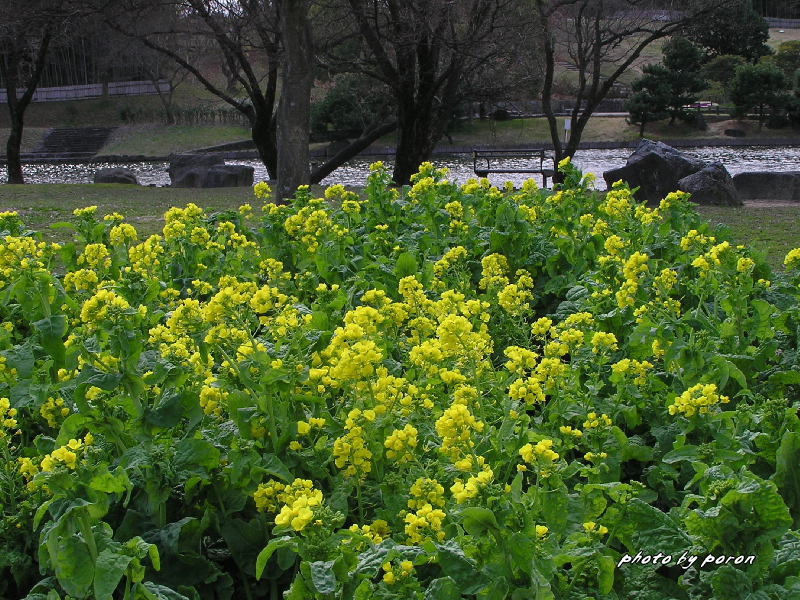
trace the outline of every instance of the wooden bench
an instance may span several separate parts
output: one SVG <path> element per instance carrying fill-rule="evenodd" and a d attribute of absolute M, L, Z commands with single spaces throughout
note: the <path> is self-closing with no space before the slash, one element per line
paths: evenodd
<path fill-rule="evenodd" d="M 491 173 L 524 174 L 541 174 L 543 179 L 543 187 L 547 187 L 547 178 L 554 175 L 555 169 L 545 165 L 546 161 L 555 165 L 555 158 L 543 148 L 489 149 L 473 148 L 473 166 L 475 174 L 482 178 Z M 511 159 L 521 159 L 527 163 L 520 167 L 502 164 Z"/>

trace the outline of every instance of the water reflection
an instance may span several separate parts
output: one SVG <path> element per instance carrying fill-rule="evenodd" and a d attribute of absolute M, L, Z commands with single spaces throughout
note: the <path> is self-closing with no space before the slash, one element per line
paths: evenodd
<path fill-rule="evenodd" d="M 800 171 L 800 148 L 790 147 L 707 147 L 691 149 L 685 152 L 707 162 L 717 161 L 722 162 L 732 174 L 753 170 Z M 28 183 L 91 183 L 95 169 L 109 167 L 124 167 L 133 170 L 142 185 L 166 185 L 170 182 L 167 173 L 168 164 L 163 162 L 112 163 L 85 164 L 29 164 L 22 167 Z M 572 162 L 585 171 L 597 175 L 597 189 L 606 189 L 602 177 L 603 172 L 623 165 L 632 150 L 626 149 L 579 150 Z M 349 185 L 362 185 L 368 173 L 369 164 L 378 159 L 372 158 L 361 158 L 350 161 L 323 180 L 322 185 L 342 184 Z M 471 156 L 463 155 L 435 157 L 436 166 L 450 168 L 450 178 L 457 183 L 462 183 L 474 176 Z M 528 177 L 518 174 L 492 174 L 490 179 L 496 186 L 510 180 L 518 187 Z M 230 160 L 228 164 L 246 164 L 255 167 L 255 181 L 268 179 L 263 165 L 258 160 Z M 521 160 L 508 160 L 508 167 L 525 167 Z M 4 169 L 0 173 L 0 183 L 5 183 L 6 173 Z M 391 169 L 392 161 L 387 157 L 382 160 Z M 541 185 L 541 179 L 538 175 L 534 177 Z"/>

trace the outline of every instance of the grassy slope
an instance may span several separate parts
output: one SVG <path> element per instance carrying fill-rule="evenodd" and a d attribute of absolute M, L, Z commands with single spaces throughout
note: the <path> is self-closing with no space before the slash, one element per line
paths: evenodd
<path fill-rule="evenodd" d="M 118 211 L 137 227 L 142 237 L 159 232 L 163 225 L 163 213 L 171 206 L 182 206 L 191 201 L 210 210 L 234 209 L 245 203 L 251 203 L 256 209 L 259 204 L 249 188 L 203 189 L 153 188 L 119 185 L 56 184 L 48 185 L 0 186 L 0 210 L 16 210 L 32 229 L 42 231 L 49 240 L 66 240 L 70 231 L 48 229 L 52 223 L 70 220 L 73 209 L 97 204 L 99 215 Z M 699 207 L 700 214 L 713 225 L 720 223 L 729 227 L 735 242 L 749 245 L 764 254 L 773 268 L 779 268 L 785 255 L 790 249 L 800 246 L 800 205 L 779 207 L 759 207 L 756 203 L 739 209 L 708 207 Z M 320 188 L 313 185 L 311 193 L 320 194 Z"/>
<path fill-rule="evenodd" d="M 121 127 L 116 130 L 105 146 L 101 149 L 101 154 L 134 154 L 150 156 L 165 156 L 171 153 L 248 139 L 250 131 L 245 127 L 225 125 L 213 126 L 185 126 L 181 125 L 169 126 L 139 125 L 141 126 Z"/>
<path fill-rule="evenodd" d="M 36 149 L 41 142 L 48 128 L 44 127 L 29 127 L 25 126 L 23 130 L 23 137 L 21 147 L 21 152 L 30 152 Z M 4 141 L 8 138 L 10 131 L 8 128 L 0 128 L 0 141 Z M 0 149 L 0 154 L 5 154 L 5 143 Z"/>

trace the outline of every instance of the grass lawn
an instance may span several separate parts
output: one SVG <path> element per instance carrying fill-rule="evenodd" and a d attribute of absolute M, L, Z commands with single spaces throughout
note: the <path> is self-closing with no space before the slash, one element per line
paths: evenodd
<path fill-rule="evenodd" d="M 99 216 L 115 211 L 125 215 L 128 221 L 134 224 L 142 237 L 159 232 L 163 225 L 163 214 L 171 206 L 183 206 L 190 201 L 213 211 L 235 209 L 241 204 L 250 203 L 257 210 L 260 203 L 254 197 L 250 188 L 193 189 L 157 188 L 108 184 L 46 184 L 42 185 L 0 185 L 0 210 L 16 210 L 31 229 L 41 231 L 47 240 L 64 241 L 70 238 L 70 230 L 49 228 L 52 223 L 70 220 L 73 209 L 97 204 Z M 699 213 L 713 225 L 722 224 L 728 227 L 735 242 L 748 245 L 765 255 L 772 268 L 781 268 L 783 259 L 788 251 L 800 245 L 800 206 L 760 206 L 755 202 L 742 208 L 698 207 Z M 320 186 L 312 186 L 312 194 L 321 194 Z"/>
<path fill-rule="evenodd" d="M 710 207 L 712 206 L 698 207 L 698 213 L 712 225 L 721 224 L 728 228 L 734 241 L 748 246 L 764 255 L 770 265 L 775 269 L 782 269 L 783 258 L 791 249 L 800 247 L 800 204 L 792 206 L 772 206 L 766 204 L 759 206 L 758 202 L 751 202 L 741 208 Z"/>
<path fill-rule="evenodd" d="M 112 135 L 105 146 L 101 149 L 100 154 L 120 154 L 154 156 L 165 156 L 172 153 L 237 141 L 250 139 L 250 133 L 247 128 L 239 126 L 176 126 L 145 126 L 120 127 Z"/>

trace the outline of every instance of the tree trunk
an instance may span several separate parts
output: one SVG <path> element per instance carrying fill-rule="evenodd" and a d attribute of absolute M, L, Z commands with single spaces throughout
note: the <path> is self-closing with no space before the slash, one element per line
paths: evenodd
<path fill-rule="evenodd" d="M 396 149 L 393 179 L 397 185 L 405 185 L 410 183 L 411 176 L 417 172 L 421 163 L 429 160 L 436 142 L 430 123 L 431 111 L 417 106 L 413 99 L 405 98 L 398 101 L 398 141 Z"/>
<path fill-rule="evenodd" d="M 313 80 L 312 59 L 313 54 L 311 33 L 308 18 L 308 0 L 280 0 L 280 24 L 284 50 L 281 92 L 278 109 L 277 138 L 278 155 L 277 160 L 277 190 L 278 200 L 291 196 L 300 185 L 308 184 L 310 180 L 309 147 L 310 121 L 310 97 Z"/>
<path fill-rule="evenodd" d="M 251 121 L 251 135 L 259 155 L 260 159 L 265 166 L 270 179 L 275 179 L 277 176 L 277 160 L 276 137 L 275 122 L 271 115 L 257 115 Z"/>
<path fill-rule="evenodd" d="M 640 138 L 643 138 L 647 121 L 646 117 L 643 117 L 640 124 L 639 135 Z"/>
<path fill-rule="evenodd" d="M 20 150 L 21 146 L 23 127 L 23 121 L 21 113 L 16 115 L 12 114 L 10 133 L 6 144 L 7 164 L 7 183 L 12 184 L 24 184 Z"/>

